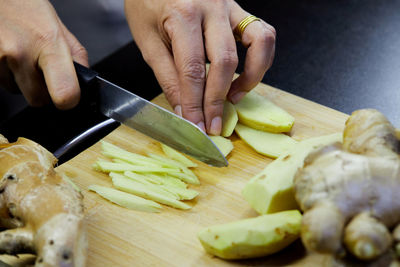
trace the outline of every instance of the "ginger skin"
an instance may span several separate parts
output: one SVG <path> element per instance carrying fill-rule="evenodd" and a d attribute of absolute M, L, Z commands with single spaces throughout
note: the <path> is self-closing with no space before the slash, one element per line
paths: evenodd
<path fill-rule="evenodd" d="M 0 227 L 9 229 L 0 233 L 0 253 L 15 255 L 21 253 L 32 253 L 37 255 L 35 266 L 85 266 L 87 244 L 84 223 L 82 195 L 78 192 L 57 173 L 53 167 L 57 160 L 50 152 L 34 142 L 20 137 L 16 143 L 7 143 L 6 138 L 0 145 Z"/>
<path fill-rule="evenodd" d="M 346 250 L 361 260 L 372 260 L 383 254 L 392 246 L 393 238 L 389 230 L 393 228 L 400 223 L 400 173 L 399 140 L 396 136 L 396 131 L 384 116 L 376 110 L 367 109 L 355 111 L 347 121 L 343 136 L 343 145 L 338 144 L 320 149 L 311 153 L 306 159 L 304 168 L 298 171 L 294 179 L 296 199 L 304 213 L 301 234 L 304 245 L 311 250 L 339 255 L 343 255 Z"/>

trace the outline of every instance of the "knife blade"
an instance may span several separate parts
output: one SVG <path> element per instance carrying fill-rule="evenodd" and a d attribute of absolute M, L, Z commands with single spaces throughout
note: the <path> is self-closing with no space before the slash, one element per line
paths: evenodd
<path fill-rule="evenodd" d="M 223 167 L 228 165 L 227 160 L 218 148 L 213 142 L 199 127 L 187 120 L 151 102 L 100 77 L 97 72 L 74 62 L 75 68 L 81 87 L 87 85 L 95 88 L 97 96 L 96 103 L 99 107 L 100 112 L 106 116 L 119 122 L 173 148 L 212 166 L 219 167 Z"/>

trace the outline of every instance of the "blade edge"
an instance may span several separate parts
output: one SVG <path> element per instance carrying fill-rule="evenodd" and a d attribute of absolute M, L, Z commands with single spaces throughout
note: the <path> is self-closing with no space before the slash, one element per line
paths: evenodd
<path fill-rule="evenodd" d="M 105 115 L 117 121 L 175 149 L 193 157 L 212 166 L 220 167 L 227 166 L 228 162 L 219 149 L 214 143 L 202 130 L 192 123 L 163 108 L 156 105 L 100 77 L 97 77 L 100 90 L 99 95 L 100 111 Z"/>

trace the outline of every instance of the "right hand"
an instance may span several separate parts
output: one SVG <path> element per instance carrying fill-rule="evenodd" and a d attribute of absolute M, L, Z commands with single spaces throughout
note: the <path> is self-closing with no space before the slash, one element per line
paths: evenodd
<path fill-rule="evenodd" d="M 73 63 L 75 61 L 88 67 L 88 59 L 86 50 L 67 29 L 60 20 L 51 4 L 46 0 L 0 0 L 0 86 L 10 91 L 21 91 L 28 103 L 33 106 L 42 106 L 51 100 L 58 109 L 68 109 L 73 107 L 80 101 L 80 90 Z"/>

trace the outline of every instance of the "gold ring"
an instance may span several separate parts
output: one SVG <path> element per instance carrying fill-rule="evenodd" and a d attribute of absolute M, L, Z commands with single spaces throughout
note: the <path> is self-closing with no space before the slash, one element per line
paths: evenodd
<path fill-rule="evenodd" d="M 234 30 L 234 36 L 236 41 L 241 41 L 243 33 L 247 26 L 251 23 L 255 21 L 260 21 L 260 19 L 253 15 L 249 15 L 239 22 L 239 23 Z"/>

